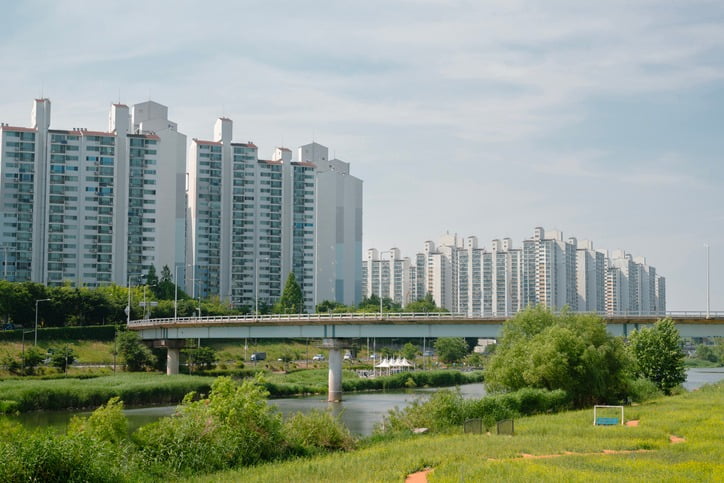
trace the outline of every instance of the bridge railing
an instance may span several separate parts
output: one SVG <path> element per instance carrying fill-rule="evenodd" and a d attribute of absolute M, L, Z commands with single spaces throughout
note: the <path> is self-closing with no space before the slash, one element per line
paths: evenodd
<path fill-rule="evenodd" d="M 129 322 L 129 327 L 144 327 L 168 324 L 198 324 L 209 323 L 213 324 L 266 322 L 275 321 L 292 321 L 297 322 L 335 320 L 363 321 L 368 320 L 404 320 L 415 319 L 436 320 L 465 318 L 467 314 L 447 312 L 432 313 L 428 312 L 421 313 L 413 312 L 400 312 L 378 313 L 326 313 L 304 314 L 281 314 L 247 315 L 210 316 L 196 317 L 177 317 L 133 320 Z M 505 321 L 505 316 L 499 318 Z"/>
<path fill-rule="evenodd" d="M 142 328 L 167 325 L 198 325 L 210 324 L 215 325 L 266 322 L 291 322 L 358 321 L 387 320 L 391 321 L 400 320 L 458 320 L 462 319 L 491 321 L 504 321 L 515 315 L 487 316 L 471 316 L 465 313 L 441 312 L 432 313 L 428 312 L 381 312 L 360 313 L 353 313 L 280 314 L 208 316 L 198 317 L 177 317 L 134 320 L 129 322 L 129 328 Z M 638 319 L 647 320 L 668 317 L 675 319 L 707 318 L 724 318 L 724 311 L 671 311 L 664 314 L 647 314 L 626 312 L 604 313 L 598 313 L 601 317 Z"/>

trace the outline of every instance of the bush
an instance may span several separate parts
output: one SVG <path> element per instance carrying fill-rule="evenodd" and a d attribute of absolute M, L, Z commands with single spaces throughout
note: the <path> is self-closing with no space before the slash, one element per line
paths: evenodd
<path fill-rule="evenodd" d="M 14 413 L 19 412 L 20 408 L 20 404 L 16 401 L 10 400 L 0 400 L 0 414 L 10 414 Z"/>
<path fill-rule="evenodd" d="M 227 377 L 220 377 L 214 382 L 208 399 L 193 401 L 194 393 L 187 395 L 174 417 L 161 419 L 140 429 L 134 436 L 141 449 L 145 465 L 152 470 L 161 471 L 164 478 L 168 478 L 167 470 L 177 473 L 203 472 L 253 464 L 274 459 L 285 453 L 281 416 L 264 401 L 268 395 L 261 385 L 249 379 L 237 384 Z"/>
<path fill-rule="evenodd" d="M 128 432 L 128 421 L 123 412 L 123 403 L 118 397 L 114 397 L 109 400 L 107 404 L 101 406 L 97 409 L 87 418 L 75 416 L 70 420 L 68 434 L 84 434 L 98 440 L 117 443 L 127 438 Z"/>
<path fill-rule="evenodd" d="M 309 455 L 327 451 L 350 450 L 354 448 L 355 442 L 348 428 L 336 417 L 328 411 L 313 411 L 307 414 L 296 413 L 284 423 L 284 432 L 291 454 Z"/>
<path fill-rule="evenodd" d="M 652 399 L 663 396 L 663 393 L 652 380 L 644 378 L 638 378 L 629 382 L 628 395 L 632 402 L 640 403 Z"/>
<path fill-rule="evenodd" d="M 14 437 L 6 437 L 0 440 L 0 458 L 3 463 L 0 467 L 0 481 L 11 482 L 41 481 L 46 482 L 79 482 L 88 481 L 101 482 L 121 480 L 129 457 L 128 447 L 113 445 L 107 442 L 97 441 L 82 435 L 59 435 L 48 432 L 36 432 L 32 433 L 21 431 Z"/>
<path fill-rule="evenodd" d="M 442 390 L 435 393 L 426 401 L 418 399 L 403 409 L 394 409 L 384 418 L 382 424 L 376 428 L 376 433 L 384 433 L 408 431 L 418 427 L 426 427 L 433 431 L 444 431 L 463 424 L 466 419 L 481 418 L 486 427 L 491 427 L 500 420 L 548 412 L 556 412 L 567 408 L 570 404 L 569 396 L 562 390 L 549 391 L 544 389 L 527 388 L 515 392 L 486 396 L 479 399 L 464 399 L 459 390 Z"/>

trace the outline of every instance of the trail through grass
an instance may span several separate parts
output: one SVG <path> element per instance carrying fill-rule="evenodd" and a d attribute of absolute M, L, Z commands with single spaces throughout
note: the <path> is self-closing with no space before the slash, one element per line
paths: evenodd
<path fill-rule="evenodd" d="M 197 478 L 192 481 L 240 481 L 249 482 L 282 481 L 352 482 L 403 481 L 406 476 L 427 467 L 433 468 L 427 479 L 432 482 L 492 481 L 724 481 L 724 403 L 724 382 L 691 393 L 656 400 L 641 406 L 626 408 L 626 420 L 639 419 L 639 426 L 593 427 L 592 410 L 586 410 L 524 418 L 516 420 L 516 436 L 447 434 L 443 435 L 418 435 L 371 444 L 355 452 L 260 466 Z M 686 442 L 671 445 L 669 435 L 684 437 Z M 523 454 L 536 456 L 557 455 L 549 458 L 524 458 Z"/>

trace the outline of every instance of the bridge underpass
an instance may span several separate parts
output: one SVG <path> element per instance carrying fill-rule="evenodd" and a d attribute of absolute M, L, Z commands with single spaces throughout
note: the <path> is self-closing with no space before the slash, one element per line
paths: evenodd
<path fill-rule="evenodd" d="M 316 314 L 167 318 L 130 321 L 128 328 L 139 332 L 141 338 L 167 350 L 167 375 L 177 374 L 179 369 L 179 352 L 187 339 L 242 339 L 305 338 L 322 340 L 322 347 L 329 351 L 328 401 L 340 401 L 342 397 L 342 349 L 349 347 L 350 340 L 364 338 L 430 338 L 449 337 L 500 338 L 506 317 L 467 317 L 460 314 L 442 313 L 436 314 L 392 313 L 356 314 Z M 724 337 L 724 313 L 685 312 L 666 314 L 675 321 L 681 337 Z M 604 316 L 609 334 L 627 337 L 632 331 L 652 325 L 663 316 Z"/>

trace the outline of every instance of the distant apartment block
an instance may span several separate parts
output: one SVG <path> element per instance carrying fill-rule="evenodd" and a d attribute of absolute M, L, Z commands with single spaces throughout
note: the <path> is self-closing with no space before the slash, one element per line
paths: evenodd
<path fill-rule="evenodd" d="M 404 305 L 430 293 L 438 305 L 451 311 L 476 316 L 510 316 L 530 305 L 543 305 L 557 311 L 567 306 L 571 311 L 616 314 L 660 314 L 666 311 L 665 279 L 641 257 L 633 257 L 620 249 L 611 253 L 593 248 L 593 243 L 572 238 L 564 239 L 562 233 L 537 227 L 531 238 L 524 240 L 520 248 L 514 248 L 511 238 L 493 240 L 488 248 L 480 247 L 476 236 L 460 239 L 455 235 L 444 235 L 437 245 L 431 241 L 425 242 L 423 252 L 417 254 L 413 260 L 401 256 L 398 249 L 380 252 L 371 248 L 363 264 L 362 286 L 365 296 L 382 295 Z M 407 275 L 396 279 L 391 274 L 400 272 Z M 381 257 L 385 252 L 390 254 L 387 258 Z M 395 262 L 401 267 L 394 271 Z"/>

